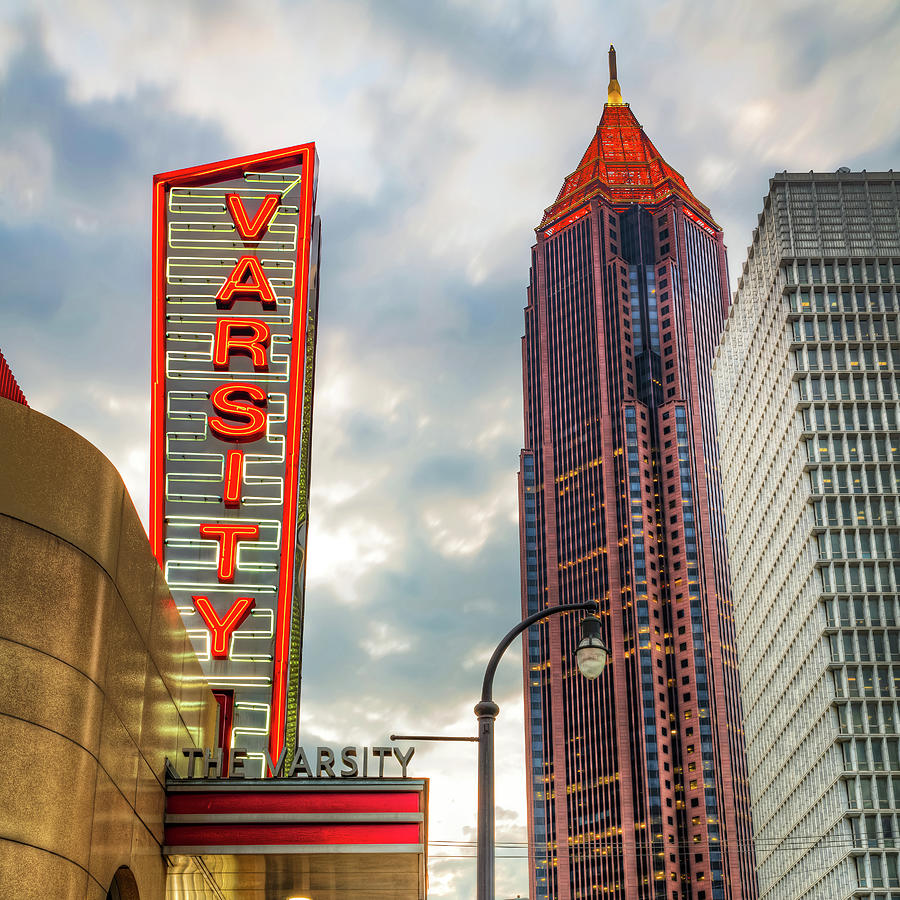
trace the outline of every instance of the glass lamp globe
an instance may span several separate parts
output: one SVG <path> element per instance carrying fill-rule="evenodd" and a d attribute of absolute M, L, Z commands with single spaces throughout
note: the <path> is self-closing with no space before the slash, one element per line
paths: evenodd
<path fill-rule="evenodd" d="M 602 626 L 600 619 L 595 616 L 590 616 L 581 621 L 581 628 L 582 636 L 576 649 L 576 662 L 579 670 L 584 677 L 590 680 L 595 679 L 601 675 L 605 667 L 608 657 L 608 650 L 600 635 Z"/>

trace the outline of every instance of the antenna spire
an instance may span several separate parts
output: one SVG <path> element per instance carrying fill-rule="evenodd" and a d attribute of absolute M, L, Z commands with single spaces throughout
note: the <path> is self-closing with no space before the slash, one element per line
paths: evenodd
<path fill-rule="evenodd" d="M 617 78 L 616 53 L 614 46 L 611 43 L 609 51 L 609 67 L 610 79 L 608 87 L 608 92 L 607 105 L 624 105 L 620 87 Z"/>

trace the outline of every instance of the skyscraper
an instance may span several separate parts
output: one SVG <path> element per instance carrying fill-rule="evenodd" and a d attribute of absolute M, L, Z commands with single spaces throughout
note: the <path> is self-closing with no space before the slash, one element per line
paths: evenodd
<path fill-rule="evenodd" d="M 588 683 L 575 672 L 575 619 L 557 616 L 528 633 L 524 657 L 533 898 L 637 898 L 711 900 L 755 897 L 749 804 L 720 487 L 710 366 L 729 303 L 725 251 L 721 230 L 678 173 L 662 158 L 621 96 L 611 47 L 608 101 L 587 151 L 536 228 L 523 339 L 525 442 L 519 476 L 523 612 L 530 613 L 559 602 L 598 600 L 612 657 L 599 681 Z"/>
<path fill-rule="evenodd" d="M 900 178 L 894 173 L 852 173 L 844 168 L 833 174 L 781 174 L 772 178 L 715 364 L 714 380 L 721 427 L 722 469 L 735 597 L 735 619 L 747 716 L 745 723 L 761 896 L 767 900 L 803 898 L 900 898 L 900 643 L 900 542 L 897 476 L 900 447 L 898 424 L 898 285 L 900 281 Z"/>

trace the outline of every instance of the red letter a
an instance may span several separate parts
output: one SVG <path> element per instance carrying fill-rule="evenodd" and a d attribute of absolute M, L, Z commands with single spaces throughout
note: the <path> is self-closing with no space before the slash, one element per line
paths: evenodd
<path fill-rule="evenodd" d="M 231 308 L 235 299 L 257 300 L 266 308 L 275 308 L 277 300 L 274 292 L 264 272 L 260 261 L 256 256 L 245 255 L 240 258 L 215 297 L 219 308 Z"/>

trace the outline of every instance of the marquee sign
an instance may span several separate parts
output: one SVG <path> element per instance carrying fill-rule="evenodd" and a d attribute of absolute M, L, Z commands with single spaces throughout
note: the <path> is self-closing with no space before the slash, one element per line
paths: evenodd
<path fill-rule="evenodd" d="M 288 759 L 285 748 L 278 760 L 273 760 L 266 750 L 264 754 L 267 775 L 274 778 L 385 778 L 385 761 L 396 761 L 400 768 L 400 778 L 407 778 L 408 767 L 415 752 L 414 746 L 403 750 L 396 746 L 360 746 L 349 745 L 336 750 L 330 747 L 320 746 L 309 752 L 299 745 L 292 759 Z M 245 778 L 244 766 L 249 753 L 243 748 L 232 748 L 227 765 L 221 749 L 189 747 L 180 750 L 187 761 L 187 779 L 202 778 Z M 166 759 L 166 777 L 176 781 L 181 778 L 175 767 Z"/>
<path fill-rule="evenodd" d="M 314 212 L 318 163 L 313 143 L 158 175 L 153 180 L 153 365 L 150 539 L 209 684 L 219 700 L 221 744 L 247 748 L 247 764 L 263 773 L 265 755 L 292 758 L 296 747 L 306 541 L 306 507 L 309 472 L 318 280 L 319 224 Z"/>

